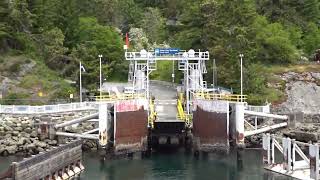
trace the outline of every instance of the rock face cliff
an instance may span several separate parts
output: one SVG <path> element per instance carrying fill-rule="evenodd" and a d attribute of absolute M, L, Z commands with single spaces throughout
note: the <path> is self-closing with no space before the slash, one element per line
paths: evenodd
<path fill-rule="evenodd" d="M 287 97 L 285 102 L 282 103 L 273 107 L 274 112 L 283 113 L 302 112 L 307 115 L 313 115 L 320 114 L 320 73 L 312 72 L 297 73 L 293 72 L 288 72 L 278 76 L 285 82 L 285 92 Z"/>

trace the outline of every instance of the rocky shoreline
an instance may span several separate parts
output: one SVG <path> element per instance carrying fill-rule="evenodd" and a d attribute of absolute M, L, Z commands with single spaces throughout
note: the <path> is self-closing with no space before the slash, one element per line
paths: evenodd
<path fill-rule="evenodd" d="M 300 73 L 294 72 L 288 72 L 276 76 L 282 81 L 276 84 L 269 84 L 269 86 L 275 88 L 279 89 L 283 88 L 287 97 L 285 102 L 272 106 L 271 112 L 277 114 L 288 114 L 297 113 L 302 114 L 295 118 L 294 126 L 290 126 L 279 130 L 269 132 L 270 134 L 274 134 L 280 137 L 289 137 L 298 141 L 306 142 L 316 142 L 320 143 L 320 99 L 320 72 L 304 72 Z M 260 134 L 246 138 L 246 142 L 250 147 L 254 147 L 261 146 L 262 140 L 262 135 Z M 268 124 L 267 119 L 261 123 L 264 124 Z"/>
<path fill-rule="evenodd" d="M 36 124 L 43 121 L 54 123 L 59 123 L 91 114 L 96 111 L 84 111 L 80 112 L 74 112 L 55 114 L 33 115 L 12 115 L 4 114 L 0 115 L 0 156 L 4 156 L 18 154 L 29 156 L 30 155 L 38 154 L 39 152 L 43 152 L 48 151 L 54 147 L 59 145 L 59 141 L 56 139 L 50 140 L 50 139 L 38 137 L 37 129 Z M 96 128 L 97 124 L 90 122 L 84 122 L 76 125 L 70 126 L 65 128 L 65 132 L 78 133 L 82 133 Z M 96 142 L 92 140 L 85 140 L 84 145 L 85 149 L 97 148 Z M 72 141 L 72 138 L 63 138 L 67 141 Z"/>

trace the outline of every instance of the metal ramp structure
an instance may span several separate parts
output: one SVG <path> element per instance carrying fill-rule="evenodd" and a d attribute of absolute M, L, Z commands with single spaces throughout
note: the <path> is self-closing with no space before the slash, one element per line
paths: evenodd
<path fill-rule="evenodd" d="M 156 70 L 157 65 L 157 61 L 162 61 L 166 60 L 173 61 L 177 61 L 178 63 L 179 70 L 183 71 L 184 75 L 184 79 L 183 90 L 186 97 L 184 111 L 186 115 L 185 118 L 190 117 L 191 113 L 191 107 L 193 96 L 196 92 L 204 90 L 206 87 L 206 82 L 203 81 L 203 75 L 206 71 L 205 61 L 209 60 L 209 52 L 196 51 L 192 50 L 187 51 L 183 51 L 179 49 L 162 49 L 158 48 L 152 51 L 141 50 L 140 52 L 125 52 L 125 56 L 126 60 L 130 61 L 129 70 L 128 81 L 133 83 L 132 84 L 134 91 L 143 93 L 150 103 L 150 85 L 149 76 L 152 71 Z M 166 120 L 175 121 L 179 121 L 181 117 L 177 119 L 177 114 L 172 111 L 173 109 L 177 109 L 177 105 L 171 104 L 168 106 L 158 106 L 158 110 L 167 112 L 166 115 L 160 112 L 157 120 L 155 119 L 154 121 L 162 121 Z M 163 100 L 172 101 L 177 99 L 177 97 L 169 99 L 158 99 Z M 148 108 L 149 117 L 152 113 Z M 151 128 L 154 125 L 149 124 Z M 148 121 L 152 123 L 153 121 Z M 157 104 L 155 107 L 157 108 Z"/>

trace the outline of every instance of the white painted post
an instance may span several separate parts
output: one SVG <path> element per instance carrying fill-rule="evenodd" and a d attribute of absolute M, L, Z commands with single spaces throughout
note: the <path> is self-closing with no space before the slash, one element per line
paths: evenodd
<path fill-rule="evenodd" d="M 283 153 L 283 165 L 285 169 L 288 169 L 288 163 L 287 165 L 288 159 L 288 145 L 287 140 L 286 138 L 282 138 Z"/>
<path fill-rule="evenodd" d="M 82 65 L 80 60 L 79 67 L 80 72 L 79 77 L 79 87 L 80 89 L 79 88 L 80 98 L 80 104 L 82 101 Z"/>
<path fill-rule="evenodd" d="M 319 147 L 316 143 L 315 145 L 311 144 L 310 144 L 309 148 L 310 162 L 310 178 L 313 179 L 318 179 L 319 177 Z"/>
<path fill-rule="evenodd" d="M 238 55 L 240 56 L 240 66 L 241 70 L 240 68 L 241 74 L 241 89 L 240 87 L 241 91 L 241 102 L 243 102 L 243 59 L 244 55 L 242 54 Z"/>
<path fill-rule="evenodd" d="M 99 60 L 99 66 L 100 64 L 99 72 L 100 70 L 99 74 L 101 75 L 99 75 L 100 79 L 100 88 L 99 86 L 100 90 L 100 98 L 103 98 L 101 97 L 102 95 L 102 57 L 104 57 L 100 54 L 99 56 L 98 54 Z"/>
<path fill-rule="evenodd" d="M 268 164 L 269 166 L 268 158 L 269 160 L 268 153 L 268 147 L 270 142 L 268 140 L 268 136 L 265 134 L 263 134 L 263 143 L 262 141 L 263 145 L 262 143 L 263 153 L 263 163 Z"/>
<path fill-rule="evenodd" d="M 292 166 L 292 162 L 291 164 L 292 160 L 292 151 L 291 144 L 291 140 L 288 136 L 287 141 L 288 149 L 287 153 L 288 151 L 288 166 L 287 170 L 290 171 Z"/>
<path fill-rule="evenodd" d="M 294 170 L 295 166 L 295 153 L 296 149 L 295 151 L 296 147 L 296 144 L 295 139 L 292 139 L 291 144 L 292 142 L 292 170 Z"/>
<path fill-rule="evenodd" d="M 236 143 L 238 147 L 243 147 L 245 146 L 244 141 L 244 114 L 245 106 L 244 102 L 239 102 L 235 103 L 235 117 L 236 123 L 235 121 L 236 127 Z"/>
<path fill-rule="evenodd" d="M 275 137 L 276 136 L 272 135 L 272 139 L 271 142 L 272 140 L 271 144 L 272 142 L 271 147 L 271 159 L 273 165 L 275 162 L 275 151 L 274 153 L 275 149 Z"/>
<path fill-rule="evenodd" d="M 267 150 L 268 164 L 271 164 L 271 159 L 270 146 L 270 142 L 271 138 L 270 140 L 270 135 L 268 132 L 267 137 L 267 141 L 268 143 Z"/>
<path fill-rule="evenodd" d="M 107 132 L 108 124 L 108 104 L 106 103 L 100 103 L 99 106 L 99 142 L 101 146 L 103 146 L 107 145 L 108 136 Z"/>
<path fill-rule="evenodd" d="M 259 129 L 257 127 L 257 116 L 255 116 L 255 130 Z"/>

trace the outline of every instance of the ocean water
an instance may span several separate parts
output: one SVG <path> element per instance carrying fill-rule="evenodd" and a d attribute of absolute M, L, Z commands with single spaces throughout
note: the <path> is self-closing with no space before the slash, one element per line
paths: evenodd
<path fill-rule="evenodd" d="M 84 163 L 86 168 L 85 172 L 81 174 L 81 179 L 96 180 L 291 180 L 291 178 L 264 170 L 262 166 L 262 158 L 259 150 L 245 150 L 239 153 L 233 152 L 229 155 L 204 154 L 197 158 L 190 154 L 186 154 L 182 152 L 168 152 L 154 153 L 150 158 L 129 158 L 113 160 L 102 160 L 95 152 L 85 153 L 83 157 Z"/>
<path fill-rule="evenodd" d="M 101 157 L 98 152 L 87 152 L 83 153 L 83 158 L 85 169 L 80 178 L 82 180 L 291 180 L 291 178 L 264 170 L 262 166 L 262 157 L 259 150 L 252 150 L 248 149 L 240 152 L 241 153 L 232 152 L 228 155 L 207 154 L 203 154 L 198 157 L 195 157 L 191 154 L 186 154 L 181 151 L 161 152 L 152 154 L 152 156 L 147 158 L 134 157 L 132 158 L 122 158 L 111 160 L 110 159 L 104 160 Z M 0 157 L 0 172 L 5 171 L 12 161 L 16 161 L 22 159 L 22 157 L 8 156 L 10 157 Z"/>

